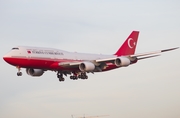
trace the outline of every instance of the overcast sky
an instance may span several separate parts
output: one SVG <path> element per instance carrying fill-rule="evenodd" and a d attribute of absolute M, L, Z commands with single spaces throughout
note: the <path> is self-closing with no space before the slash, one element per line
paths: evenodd
<path fill-rule="evenodd" d="M 136 53 L 139 53 L 180 46 L 180 0 L 158 0 L 154 1 L 134 0 L 52 0 L 0 0 L 0 44 L 1 48 L 0 53 L 1 58 L 0 61 L 1 68 L 0 69 L 0 118 L 30 118 L 34 117 L 49 118 L 71 118 L 71 114 L 75 117 L 79 117 L 84 115 L 88 116 L 111 115 L 106 118 L 180 118 L 180 112 L 180 50 L 164 53 L 159 57 L 149 59 L 140 61 L 136 64 L 131 66 L 102 73 L 89 74 L 89 80 L 80 80 L 74 81 L 66 78 L 65 82 L 59 82 L 56 77 L 56 73 L 48 71 L 42 77 L 32 77 L 27 75 L 24 68 L 22 71 L 24 76 L 20 77 L 16 77 L 17 69 L 7 64 L 2 58 L 12 47 L 21 45 L 57 48 L 70 51 L 90 53 L 114 54 L 133 29 L 140 31 L 139 40 L 137 47 Z"/>

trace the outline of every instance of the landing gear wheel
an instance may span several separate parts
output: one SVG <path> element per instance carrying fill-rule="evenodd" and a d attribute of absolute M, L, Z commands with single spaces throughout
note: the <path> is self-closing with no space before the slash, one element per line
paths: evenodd
<path fill-rule="evenodd" d="M 63 78 L 59 78 L 59 80 L 60 82 L 66 80 Z"/>
<path fill-rule="evenodd" d="M 88 76 L 85 76 L 85 79 L 88 79 Z"/>
<path fill-rule="evenodd" d="M 70 76 L 70 79 L 77 80 L 79 78 L 76 76 Z"/>
<path fill-rule="evenodd" d="M 17 72 L 17 76 L 22 76 L 22 72 Z"/>
<path fill-rule="evenodd" d="M 63 78 L 63 74 L 58 72 L 57 75 L 57 79 L 58 77 L 60 82 L 66 80 Z"/>
<path fill-rule="evenodd" d="M 88 75 L 87 77 L 86 73 L 81 73 L 81 75 L 79 77 L 82 79 L 88 79 Z"/>

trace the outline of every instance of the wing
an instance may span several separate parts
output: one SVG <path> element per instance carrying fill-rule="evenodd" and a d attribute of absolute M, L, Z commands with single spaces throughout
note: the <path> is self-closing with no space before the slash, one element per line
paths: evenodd
<path fill-rule="evenodd" d="M 119 67 L 123 67 L 128 66 L 131 64 L 135 63 L 139 60 L 150 58 L 158 56 L 160 56 L 160 53 L 169 51 L 174 50 L 180 48 L 178 47 L 174 48 L 167 49 L 156 51 L 144 53 L 131 55 L 123 56 L 117 56 L 117 57 L 115 56 L 111 58 L 107 58 L 94 60 L 88 60 L 72 62 L 62 62 L 58 64 L 59 66 L 67 68 L 77 68 L 81 71 L 88 72 L 97 72 L 105 70 L 109 67 L 111 66 L 111 69 L 115 68 Z M 112 65 L 114 66 L 116 66 L 112 68 Z"/>
<path fill-rule="evenodd" d="M 160 56 L 160 53 L 174 50 L 180 48 L 178 47 L 174 48 L 167 49 L 156 51 L 144 53 L 138 54 L 130 55 L 131 58 L 137 58 L 139 60 L 153 57 Z"/>
<path fill-rule="evenodd" d="M 95 62 L 100 63 L 113 63 L 118 66 L 127 66 L 128 64 L 127 65 L 127 60 L 125 59 L 129 59 L 130 60 L 130 64 L 134 62 L 137 62 L 139 60 L 150 58 L 158 56 L 160 56 L 160 53 L 174 50 L 180 48 L 178 47 L 174 48 L 173 48 L 161 50 L 150 52 L 138 54 L 130 55 L 126 56 L 114 57 L 116 58 L 103 59 L 95 60 Z M 118 65 L 118 60 L 120 61 L 119 64 Z M 123 64 L 119 65 L 121 64 L 120 63 L 125 63 Z"/>

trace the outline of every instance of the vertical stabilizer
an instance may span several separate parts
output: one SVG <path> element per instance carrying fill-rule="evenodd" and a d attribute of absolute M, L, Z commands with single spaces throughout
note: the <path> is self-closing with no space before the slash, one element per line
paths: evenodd
<path fill-rule="evenodd" d="M 115 54 L 115 55 L 120 56 L 127 55 L 131 55 L 135 53 L 135 51 L 138 39 L 139 31 L 132 31 L 132 32 L 123 44 Z"/>

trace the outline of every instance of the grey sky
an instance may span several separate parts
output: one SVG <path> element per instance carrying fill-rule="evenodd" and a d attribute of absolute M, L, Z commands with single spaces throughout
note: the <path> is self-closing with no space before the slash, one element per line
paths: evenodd
<path fill-rule="evenodd" d="M 38 78 L 34 78 L 26 75 L 25 70 L 22 70 L 24 76 L 20 77 L 16 76 L 17 69 L 4 62 L 2 58 L 0 62 L 1 66 L 0 85 L 0 117 L 5 118 L 25 118 L 40 117 L 47 118 L 51 117 L 56 118 L 71 118 L 71 114 L 78 116 L 85 114 L 90 116 L 103 115 L 110 115 L 109 118 L 153 118 L 180 118 L 180 110 L 180 71 L 179 67 L 180 63 L 180 50 L 176 50 L 168 53 L 164 53 L 159 57 L 140 61 L 136 64 L 126 68 L 122 68 L 104 73 L 89 74 L 89 80 L 82 80 L 74 81 L 66 78 L 65 82 L 60 83 L 56 77 L 56 73 L 52 72 L 47 72 L 42 76 Z M 59 0 L 0 0 L 0 34 L 1 48 L 0 53 L 1 57 L 7 53 L 12 47 L 20 45 L 31 46 L 52 47 L 71 51 L 108 54 L 113 54 L 125 40 L 132 30 L 140 30 L 139 40 L 136 52 L 138 53 L 180 46 L 179 32 L 180 30 L 180 2 L 177 0 L 159 0 L 155 1 L 131 0 L 93 0 L 89 1 L 77 0 L 74 1 L 70 0 L 63 1 Z"/>

